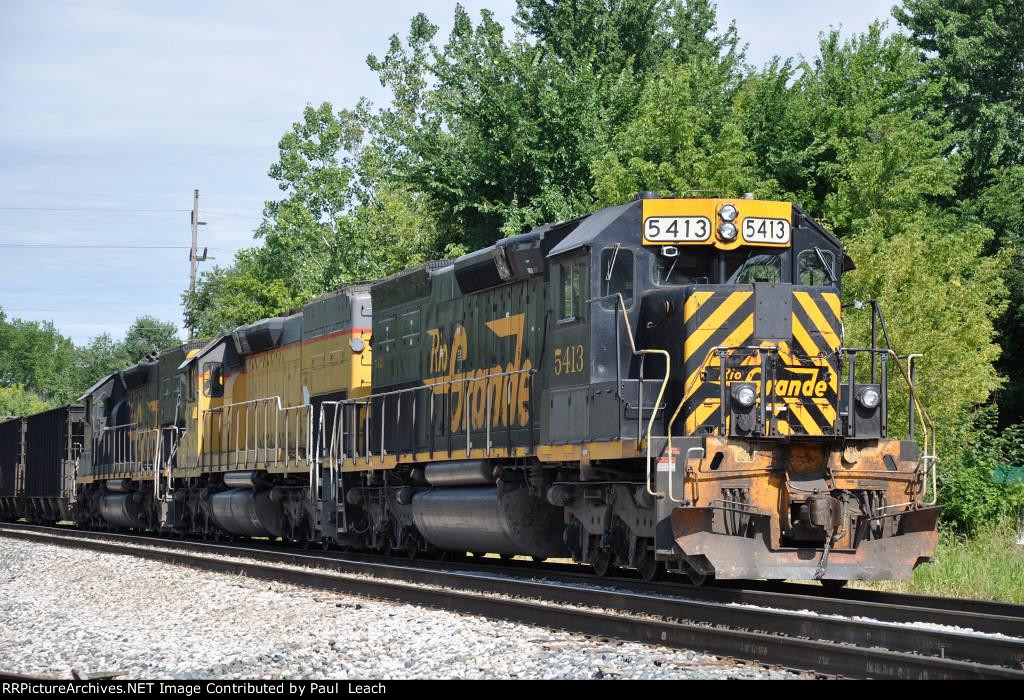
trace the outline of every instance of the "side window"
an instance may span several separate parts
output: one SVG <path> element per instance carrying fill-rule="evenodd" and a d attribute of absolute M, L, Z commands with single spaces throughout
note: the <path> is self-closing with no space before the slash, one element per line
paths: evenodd
<path fill-rule="evenodd" d="M 626 309 L 632 308 L 634 283 L 634 260 L 632 251 L 618 247 L 604 249 L 601 254 L 600 262 L 601 278 L 601 306 L 606 309 L 615 310 L 618 305 L 618 300 L 614 295 L 621 294 Z"/>
<path fill-rule="evenodd" d="M 583 308 L 586 277 L 586 261 L 581 259 L 569 263 L 565 263 L 560 266 L 561 280 L 560 321 L 569 321 L 582 319 L 584 315 Z"/>
<path fill-rule="evenodd" d="M 222 363 L 206 363 L 203 367 L 203 372 L 205 376 L 203 384 L 203 390 L 204 396 L 211 398 L 216 398 L 223 397 L 224 393 L 224 375 Z"/>
<path fill-rule="evenodd" d="M 835 284 L 832 273 L 835 269 L 833 252 L 816 249 L 809 249 L 801 252 L 798 257 L 798 284 L 808 286 L 831 286 Z"/>

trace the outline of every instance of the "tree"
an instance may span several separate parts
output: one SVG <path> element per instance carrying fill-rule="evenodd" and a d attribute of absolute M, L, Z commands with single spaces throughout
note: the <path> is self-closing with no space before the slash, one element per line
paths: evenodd
<path fill-rule="evenodd" d="M 201 275 L 194 293 L 187 292 L 183 295 L 185 324 L 194 329 L 199 337 L 214 338 L 237 327 L 259 319 L 275 316 L 298 304 L 298 300 L 289 285 L 274 272 L 266 269 L 259 249 L 245 249 L 236 253 L 234 265 L 229 267 L 217 266 Z"/>
<path fill-rule="evenodd" d="M 964 176 L 960 191 L 962 197 L 974 197 L 986 188 L 995 169 L 1024 164 L 1024 41 L 1024 5 L 1018 0 L 904 0 L 903 4 L 894 8 L 893 14 L 923 53 L 935 84 L 941 87 L 941 103 L 958 129 L 957 150 L 964 159 Z"/>
<path fill-rule="evenodd" d="M 102 333 L 90 339 L 86 345 L 76 348 L 76 360 L 77 374 L 75 399 L 96 382 L 114 371 L 126 368 L 129 364 L 121 355 L 119 344 L 107 333 Z"/>
<path fill-rule="evenodd" d="M 35 414 L 43 411 L 50 407 L 48 403 L 35 394 L 26 390 L 20 385 L 16 384 L 12 386 L 0 386 L 0 422 L 10 417 L 18 417 Z"/>
<path fill-rule="evenodd" d="M 1020 188 L 1024 181 L 1024 91 L 1024 6 L 1020 0 L 906 0 L 892 11 L 922 53 L 934 84 L 940 88 L 935 102 L 951 119 L 957 131 L 949 149 L 962 159 L 964 175 L 957 188 L 958 204 L 995 231 L 989 251 L 1002 250 L 1008 265 L 1003 274 L 1008 284 L 1009 302 L 1005 315 L 997 322 L 1005 351 L 998 367 L 1011 380 L 1000 396 L 1000 417 L 1003 425 L 1024 419 L 1024 356 L 1014 350 L 1024 339 L 1024 278 L 1020 271 L 1024 233 L 1024 201 Z"/>
<path fill-rule="evenodd" d="M 912 352 L 924 352 L 917 366 L 917 390 L 943 441 L 940 445 L 945 456 L 962 446 L 950 436 L 960 437 L 958 426 L 971 423 L 973 406 L 985 403 L 1002 382 L 994 365 L 1000 351 L 993 324 L 1005 303 L 1005 287 L 1000 276 L 1004 263 L 1000 258 L 983 255 L 993 231 L 976 223 L 967 225 L 953 213 L 927 209 L 908 215 L 896 231 L 882 214 L 859 223 L 859 230 L 843 239 L 848 252 L 857 263 L 857 269 L 843 276 L 845 301 L 877 299 L 881 302 L 894 347 L 902 355 Z M 905 434 L 908 393 L 899 373 L 893 367 L 891 377 L 890 430 L 895 434 Z M 850 309 L 843 315 L 848 346 L 864 347 L 869 336 L 869 313 Z"/>
<path fill-rule="evenodd" d="M 48 402 L 61 403 L 71 400 L 75 390 L 74 346 L 71 340 L 59 333 L 51 322 L 39 322 L 10 319 L 0 309 L 0 386 L 10 387 L 16 385 Z"/>
<path fill-rule="evenodd" d="M 279 142 L 279 159 L 269 170 L 285 197 L 266 203 L 263 221 L 254 234 L 264 245 L 239 251 L 231 267 L 217 267 L 201 276 L 194 293 L 183 294 L 186 324 L 207 337 L 302 305 L 309 299 L 349 283 L 378 278 L 423 261 L 436 251 L 433 218 L 422 197 L 388 178 L 388 156 L 380 144 L 366 136 L 371 118 L 365 105 L 336 112 L 328 102 L 316 107 L 306 105 L 301 122 L 296 122 Z"/>
<path fill-rule="evenodd" d="M 599 203 L 606 206 L 623 202 L 640 190 L 654 190 L 665 196 L 683 196 L 694 193 L 728 196 L 750 191 L 765 197 L 775 193 L 778 185 L 759 171 L 740 124 L 735 102 L 739 79 L 729 62 L 716 58 L 709 60 L 690 60 L 683 64 L 666 64 L 648 83 L 639 101 L 636 117 L 626 125 L 605 154 L 591 163 L 595 194 Z"/>
<path fill-rule="evenodd" d="M 119 350 L 127 365 L 138 363 L 152 353 L 169 349 L 180 344 L 176 326 L 169 322 L 163 322 L 149 314 L 137 318 L 128 329 L 124 338 L 121 342 Z"/>
<path fill-rule="evenodd" d="M 975 200 L 965 203 L 969 209 L 978 213 L 981 219 L 996 232 L 995 241 L 1006 263 L 1003 273 L 1007 286 L 1009 299 L 1005 312 L 997 323 L 1003 352 L 997 366 L 1009 380 L 999 395 L 1000 421 L 1004 425 L 1024 420 L 1024 354 L 1018 351 L 1024 344 L 1024 166 L 1010 166 L 993 171 L 990 184 Z"/>
<path fill-rule="evenodd" d="M 793 180 L 799 201 L 842 238 L 858 269 L 844 276 L 844 300 L 881 300 L 897 352 L 926 352 L 918 370 L 919 390 L 941 434 L 948 435 L 953 427 L 969 420 L 972 407 L 985 401 L 1001 383 L 994 365 L 999 353 L 994 324 L 1005 305 L 1005 286 L 1000 274 L 1006 260 L 988 253 L 994 232 L 963 211 L 944 205 L 956 193 L 962 165 L 958 155 L 949 153 L 955 131 L 935 100 L 937 86 L 928 80 L 928 69 L 911 43 L 900 35 L 885 36 L 879 23 L 843 43 L 835 32 L 822 38 L 820 54 L 812 62 L 803 64 L 790 89 L 793 101 L 784 113 L 809 115 L 792 123 L 807 131 L 787 141 L 800 149 L 779 159 L 807 179 L 803 185 Z M 847 345 L 867 340 L 867 316 L 846 314 Z M 897 430 L 904 420 L 906 400 L 896 395 L 890 424 Z M 779 82 L 768 80 L 767 89 L 779 89 Z"/>
<path fill-rule="evenodd" d="M 665 61 L 681 56 L 737 62 L 741 57 L 734 28 L 716 36 L 713 7 L 705 0 L 582 0 L 573 4 L 537 1 L 522 1 L 514 21 L 522 33 L 511 40 L 488 11 L 475 26 L 463 8 L 457 7 L 453 31 L 442 48 L 434 43 L 437 28 L 422 14 L 413 19 L 404 45 L 396 35 L 383 59 L 371 56 L 367 62 L 394 96 L 391 106 L 379 112 L 377 130 L 400 180 L 414 191 L 423 194 L 436 214 L 441 249 L 464 250 L 487 246 L 503 235 L 517 233 L 544 222 L 568 218 L 590 211 L 594 205 L 592 163 L 604 154 L 624 125 L 633 119 L 648 75 Z"/>

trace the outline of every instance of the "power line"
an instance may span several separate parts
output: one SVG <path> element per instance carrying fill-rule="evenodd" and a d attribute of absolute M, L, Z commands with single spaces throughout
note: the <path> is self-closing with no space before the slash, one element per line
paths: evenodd
<path fill-rule="evenodd" d="M 43 244 L 17 243 L 0 243 L 0 248 L 31 248 L 54 249 L 158 249 L 191 250 L 190 246 L 152 245 L 124 244 L 120 245 L 106 244 L 69 244 L 57 243 L 51 244 L 47 243 Z M 227 251 L 228 249 L 213 247 L 209 247 L 210 250 Z"/>
<path fill-rule="evenodd" d="M 117 213 L 187 213 L 191 210 L 185 209 L 135 209 L 131 208 L 67 207 L 19 207 L 0 206 L 0 210 L 7 211 L 28 211 L 51 212 L 91 212 L 108 213 L 112 212 Z"/>
<path fill-rule="evenodd" d="M 0 206 L 0 211 L 64 212 L 109 213 L 189 213 L 191 209 L 162 209 L 99 207 L 32 207 L 10 206 Z M 220 216 L 251 220 L 262 220 L 261 216 L 234 213 L 221 210 L 207 209 L 206 213 Z"/>

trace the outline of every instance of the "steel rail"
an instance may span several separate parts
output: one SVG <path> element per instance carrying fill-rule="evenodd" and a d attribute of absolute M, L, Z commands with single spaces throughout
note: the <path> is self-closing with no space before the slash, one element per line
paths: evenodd
<path fill-rule="evenodd" d="M 98 533 L 60 533 L 5 529 L 0 534 L 41 542 L 84 547 L 98 551 L 132 555 L 201 568 L 426 605 L 577 632 L 681 647 L 833 675 L 887 678 L 1024 678 L 1019 666 L 1024 656 L 1024 639 L 1006 639 L 752 607 L 746 607 L 625 590 L 585 587 L 559 582 L 516 579 L 485 573 L 449 571 L 261 549 Z M 303 569 L 274 567 L 280 563 Z M 239 561 L 238 556 L 257 561 Z"/>
<path fill-rule="evenodd" d="M 598 577 L 579 564 L 518 560 L 481 559 L 473 557 L 465 561 L 441 562 L 428 559 L 415 559 L 415 567 L 428 569 L 470 571 L 520 577 L 526 576 L 580 585 L 626 588 L 634 591 L 686 597 L 691 599 L 801 611 L 812 611 L 818 614 L 873 618 L 883 622 L 904 623 L 916 622 L 971 629 L 979 632 L 1024 638 L 1024 606 L 994 601 L 951 598 L 852 588 L 831 591 L 814 584 L 758 581 L 723 581 L 695 588 L 679 576 L 660 582 L 645 582 L 627 572 L 618 576 Z M 162 543 L 173 546 L 180 545 L 180 541 L 149 534 L 131 534 L 84 531 L 66 527 L 54 527 L 6 523 L 0 527 L 43 532 L 59 532 L 70 537 L 114 537 L 141 543 Z M 332 550 L 316 556 L 354 563 L 391 563 L 406 568 L 411 562 L 405 555 L 387 556 L 371 552 L 347 552 Z M 266 552 L 268 557 L 282 552 L 282 545 L 257 540 L 229 545 L 234 549 L 243 549 L 247 552 Z M 196 546 L 204 546 L 201 542 L 193 541 Z"/>

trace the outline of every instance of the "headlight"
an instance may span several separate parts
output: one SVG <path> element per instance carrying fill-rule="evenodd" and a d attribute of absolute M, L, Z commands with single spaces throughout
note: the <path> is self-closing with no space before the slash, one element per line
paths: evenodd
<path fill-rule="evenodd" d="M 864 387 L 859 393 L 857 398 L 860 404 L 865 408 L 870 410 L 875 408 L 878 406 L 880 399 L 880 393 L 875 387 Z"/>
<path fill-rule="evenodd" d="M 735 384 L 732 388 L 731 393 L 734 400 L 737 404 L 745 408 L 753 407 L 756 397 L 756 393 L 753 387 L 748 384 Z"/>
<path fill-rule="evenodd" d="M 728 222 L 734 221 L 738 215 L 738 211 L 734 205 L 730 204 L 723 205 L 719 211 L 719 215 L 723 221 Z"/>
<path fill-rule="evenodd" d="M 734 224 L 726 222 L 720 225 L 718 230 L 720 235 L 723 240 L 730 241 L 734 240 L 737 235 L 737 229 Z"/>

